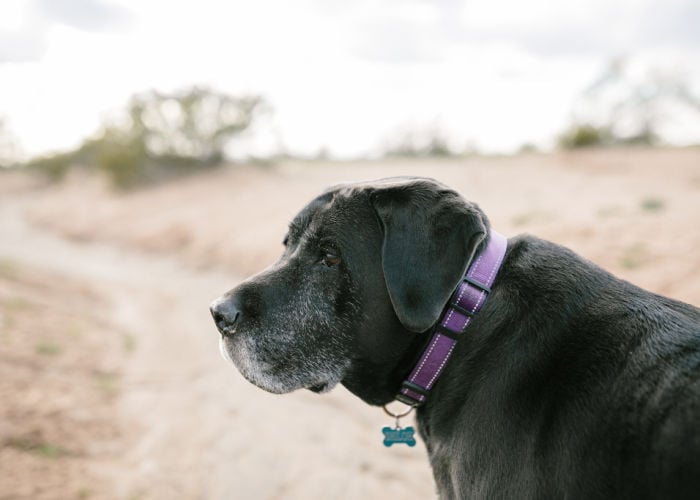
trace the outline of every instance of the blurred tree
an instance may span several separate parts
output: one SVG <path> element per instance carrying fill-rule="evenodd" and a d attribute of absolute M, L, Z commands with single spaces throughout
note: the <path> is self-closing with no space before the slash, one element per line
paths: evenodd
<path fill-rule="evenodd" d="M 152 157 L 199 164 L 211 164 L 220 162 L 223 158 L 225 146 L 230 139 L 250 126 L 257 111 L 260 111 L 262 100 L 258 97 L 236 97 L 202 88 L 195 87 L 171 94 L 164 94 L 154 91 L 134 96 L 129 105 L 129 123 L 121 131 L 133 140 L 142 141 L 144 150 Z M 121 132 L 117 127 L 114 133 Z"/>
<path fill-rule="evenodd" d="M 74 151 L 35 159 L 30 164 L 56 178 L 62 176 L 71 166 L 82 165 L 89 168 L 94 166 L 108 174 L 116 186 L 124 188 L 159 180 L 202 168 L 218 165 L 223 161 L 225 148 L 228 142 L 235 136 L 248 128 L 259 113 L 265 109 L 262 99 L 256 96 L 236 97 L 204 88 L 194 87 L 168 94 L 152 91 L 134 95 L 130 100 L 125 112 L 104 124 L 96 136 L 87 140 Z"/>
<path fill-rule="evenodd" d="M 633 60 L 621 58 L 611 61 L 596 81 L 587 88 L 575 104 L 572 114 L 572 124 L 560 139 L 560 146 L 567 148 L 605 144 L 641 144 L 652 145 L 660 143 L 677 144 L 690 144 L 700 142 L 700 98 L 695 96 L 683 74 L 673 68 L 664 70 Z"/>
<path fill-rule="evenodd" d="M 558 144 L 561 148 L 570 149 L 587 147 L 602 146 L 610 144 L 613 140 L 609 131 L 602 127 L 597 127 L 592 125 L 582 124 L 574 124 L 558 138 Z"/>

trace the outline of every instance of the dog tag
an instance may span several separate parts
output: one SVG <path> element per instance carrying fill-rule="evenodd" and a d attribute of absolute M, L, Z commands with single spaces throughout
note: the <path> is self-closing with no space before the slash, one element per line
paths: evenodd
<path fill-rule="evenodd" d="M 411 447 L 415 446 L 416 442 L 414 436 L 415 430 L 411 425 L 405 428 L 397 427 L 393 428 L 389 427 L 384 427 L 382 431 L 384 435 L 383 446 L 389 447 L 395 444 L 400 443 L 406 444 Z"/>
<path fill-rule="evenodd" d="M 410 407 L 406 410 L 400 413 L 396 413 L 388 409 L 385 404 L 383 407 L 384 413 L 395 418 L 395 423 L 394 427 L 383 427 L 382 431 L 384 435 L 383 445 L 389 447 L 395 444 L 406 444 L 412 447 L 417 443 L 414 437 L 415 430 L 411 425 L 403 429 L 400 425 L 400 418 L 404 417 L 413 411 L 414 407 Z"/>

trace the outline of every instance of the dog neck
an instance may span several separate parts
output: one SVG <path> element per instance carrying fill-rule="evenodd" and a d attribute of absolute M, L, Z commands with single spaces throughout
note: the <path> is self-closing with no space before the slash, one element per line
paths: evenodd
<path fill-rule="evenodd" d="M 446 365 L 457 343 L 474 317 L 480 310 L 487 299 L 502 263 L 507 249 L 507 238 L 491 229 L 489 241 L 485 249 L 473 259 L 460 283 L 451 296 L 439 320 L 433 328 L 431 339 L 417 363 L 408 377 L 403 383 L 395 399 L 405 404 L 416 407 L 423 405 L 429 396 L 432 389 Z"/>

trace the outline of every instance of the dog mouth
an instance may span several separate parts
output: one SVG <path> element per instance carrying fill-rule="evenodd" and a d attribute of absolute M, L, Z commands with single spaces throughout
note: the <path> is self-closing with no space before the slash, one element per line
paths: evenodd
<path fill-rule="evenodd" d="M 222 326 L 218 323 L 216 326 L 220 334 L 222 339 L 225 337 L 231 337 L 235 335 L 236 333 L 236 329 L 234 325 L 230 325 Z"/>
<path fill-rule="evenodd" d="M 284 394 L 290 392 L 296 388 L 286 386 L 288 385 L 279 380 L 277 376 L 269 373 L 269 367 L 264 363 L 251 361 L 244 356 L 233 354 L 226 345 L 223 339 L 220 342 L 220 352 L 225 361 L 232 364 L 243 377 L 245 380 L 259 388 L 274 394 Z"/>
<path fill-rule="evenodd" d="M 313 392 L 318 394 L 328 392 L 330 391 L 331 387 L 329 383 L 318 383 L 320 384 L 315 384 L 308 387 L 306 388 L 309 390 Z"/>
<path fill-rule="evenodd" d="M 236 342 L 235 348 L 231 342 L 232 338 L 222 335 L 219 339 L 219 349 L 221 357 L 228 363 L 233 364 L 240 374 L 250 383 L 268 392 L 275 394 L 284 394 L 300 389 L 307 389 L 318 394 L 329 392 L 337 384 L 330 380 L 318 379 L 304 383 L 303 378 L 281 371 L 273 364 L 256 358 L 255 351 L 245 342 Z"/>

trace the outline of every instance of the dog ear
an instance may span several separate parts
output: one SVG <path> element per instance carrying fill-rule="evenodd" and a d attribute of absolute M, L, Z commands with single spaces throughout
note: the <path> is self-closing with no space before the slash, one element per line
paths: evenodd
<path fill-rule="evenodd" d="M 383 230 L 382 265 L 386 284 L 393 307 L 402 325 L 410 331 L 421 332 L 428 330 L 438 319 L 451 294 L 459 283 L 477 250 L 485 243 L 488 232 L 489 221 L 478 207 L 463 200 L 459 194 L 434 181 L 411 179 L 390 183 L 373 191 L 371 198 Z"/>

